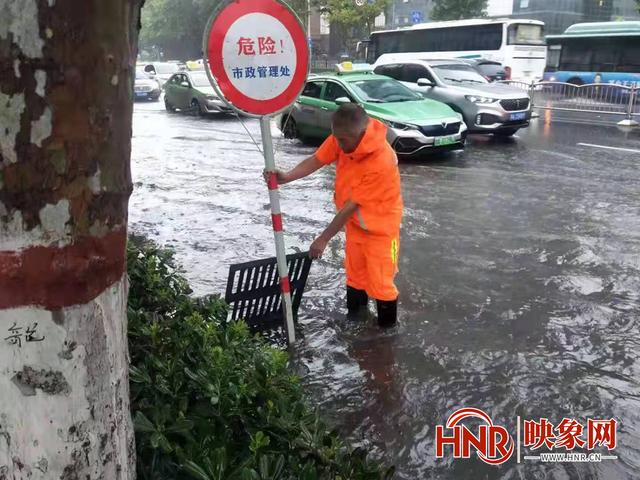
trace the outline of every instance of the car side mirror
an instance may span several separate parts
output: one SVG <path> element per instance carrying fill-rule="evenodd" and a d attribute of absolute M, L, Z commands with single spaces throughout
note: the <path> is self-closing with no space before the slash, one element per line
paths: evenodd
<path fill-rule="evenodd" d="M 190 86 L 188 82 L 181 82 L 181 84 L 180 84 L 182 87 L 189 88 Z"/>
<path fill-rule="evenodd" d="M 421 78 L 417 80 L 417 85 L 421 87 L 434 87 L 435 85 L 434 83 L 429 80 L 425 78 Z"/>
<path fill-rule="evenodd" d="M 349 98 L 345 97 L 340 97 L 334 100 L 337 105 L 342 105 L 346 104 L 351 103 L 351 100 Z"/>

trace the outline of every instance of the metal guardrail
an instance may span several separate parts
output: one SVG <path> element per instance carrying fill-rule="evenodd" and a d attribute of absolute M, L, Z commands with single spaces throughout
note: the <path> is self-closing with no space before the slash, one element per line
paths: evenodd
<path fill-rule="evenodd" d="M 531 99 L 532 107 L 539 109 L 619 115 L 627 117 L 617 124 L 627 126 L 636 126 L 640 125 L 633 117 L 640 117 L 640 87 L 600 83 L 593 84 L 577 85 L 569 83 L 544 81 L 530 83 L 515 81 L 502 81 L 502 83 L 527 91 Z"/>

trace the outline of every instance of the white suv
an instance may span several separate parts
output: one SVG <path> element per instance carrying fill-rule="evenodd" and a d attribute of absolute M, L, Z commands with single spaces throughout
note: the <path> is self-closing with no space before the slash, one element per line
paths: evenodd
<path fill-rule="evenodd" d="M 459 60 L 432 60 L 406 59 L 390 54 L 380 56 L 374 67 L 375 73 L 396 79 L 427 98 L 443 102 L 462 114 L 470 133 L 492 133 L 498 135 L 509 136 L 514 134 L 521 128 L 528 126 L 531 116 L 530 99 L 527 93 L 519 89 L 498 83 L 490 83 L 469 65 Z"/>

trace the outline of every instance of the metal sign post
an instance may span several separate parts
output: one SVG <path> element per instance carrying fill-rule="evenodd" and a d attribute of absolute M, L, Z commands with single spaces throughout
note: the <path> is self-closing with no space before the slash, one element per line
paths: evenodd
<path fill-rule="evenodd" d="M 205 69 L 212 85 L 222 99 L 237 112 L 243 115 L 260 118 L 266 172 L 270 172 L 268 183 L 279 277 L 282 294 L 282 305 L 289 343 L 295 342 L 294 320 L 292 310 L 291 289 L 285 251 L 283 227 L 270 121 L 271 116 L 287 109 L 297 99 L 305 84 L 309 69 L 309 52 L 306 32 L 295 13 L 285 4 L 278 0 L 225 0 L 211 18 L 204 36 Z"/>
<path fill-rule="evenodd" d="M 287 328 L 288 340 L 290 344 L 295 342 L 295 335 L 292 306 L 291 291 L 286 258 L 282 215 L 280 207 L 279 188 L 277 177 L 271 130 L 270 117 L 264 115 L 260 120 L 261 131 L 266 170 L 269 174 L 268 184 L 273 227 L 275 241 L 278 270 L 280 277 L 280 283 L 282 294 L 284 314 Z"/>

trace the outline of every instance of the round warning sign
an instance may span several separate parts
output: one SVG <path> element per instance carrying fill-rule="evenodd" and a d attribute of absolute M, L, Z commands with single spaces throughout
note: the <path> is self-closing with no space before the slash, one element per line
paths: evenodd
<path fill-rule="evenodd" d="M 256 116 L 278 113 L 293 103 L 301 92 L 307 77 L 309 65 L 309 57 L 306 34 L 298 18 L 286 5 L 275 0 L 229 0 L 213 15 L 205 35 L 204 43 L 206 68 L 213 85 L 232 108 L 240 112 Z"/>

